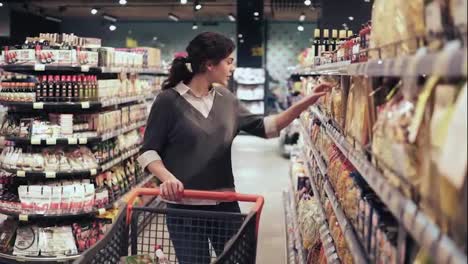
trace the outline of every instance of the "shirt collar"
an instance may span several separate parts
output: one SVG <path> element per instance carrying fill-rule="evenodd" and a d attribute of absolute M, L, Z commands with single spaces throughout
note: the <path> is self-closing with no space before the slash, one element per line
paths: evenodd
<path fill-rule="evenodd" d="M 182 96 L 183 96 L 188 93 L 189 93 L 194 96 L 195 96 L 192 91 L 191 93 L 191 88 L 182 82 L 184 81 L 182 81 L 174 87 L 174 91 L 175 90 Z M 217 90 L 213 85 L 210 91 L 209 90 L 209 95 L 213 96 L 216 94 L 221 96 L 223 95 L 219 92 Z"/>

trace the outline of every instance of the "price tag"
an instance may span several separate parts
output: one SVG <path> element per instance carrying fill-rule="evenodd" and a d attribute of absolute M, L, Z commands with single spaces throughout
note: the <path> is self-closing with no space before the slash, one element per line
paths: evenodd
<path fill-rule="evenodd" d="M 17 177 L 25 177 L 26 176 L 26 172 L 24 171 L 19 170 L 19 171 L 16 172 Z"/>
<path fill-rule="evenodd" d="M 40 145 L 41 143 L 41 139 L 36 137 L 35 138 L 31 138 L 31 145 Z"/>
<path fill-rule="evenodd" d="M 34 67 L 34 71 L 45 71 L 45 64 L 35 64 Z"/>
<path fill-rule="evenodd" d="M 68 138 L 68 144 L 71 145 L 76 145 L 78 142 L 77 138 Z"/>
<path fill-rule="evenodd" d="M 93 176 L 97 174 L 97 170 L 95 169 L 91 169 L 90 172 L 91 176 Z"/>
<path fill-rule="evenodd" d="M 89 65 L 82 65 L 81 67 L 81 71 L 84 72 L 89 72 L 90 68 Z"/>
<path fill-rule="evenodd" d="M 106 209 L 105 208 L 101 208 L 98 210 L 98 214 L 101 215 L 105 214 L 106 213 Z"/>
<path fill-rule="evenodd" d="M 81 105 L 82 109 L 89 109 L 90 107 L 90 102 L 86 101 L 88 102 L 81 102 Z"/>
<path fill-rule="evenodd" d="M 45 177 L 48 178 L 56 178 L 56 173 L 54 172 L 45 172 Z"/>
<path fill-rule="evenodd" d="M 81 145 L 87 144 L 87 138 L 79 138 L 78 140 L 79 144 L 83 144 Z"/>
<path fill-rule="evenodd" d="M 46 139 L 46 144 L 49 145 L 56 145 L 56 138 L 50 138 Z"/>
<path fill-rule="evenodd" d="M 19 215 L 19 220 L 22 221 L 27 222 L 28 220 L 28 215 L 22 214 Z"/>
<path fill-rule="evenodd" d="M 327 249 L 326 254 L 326 256 L 329 256 L 335 252 L 335 248 L 332 246 L 331 246 Z"/>
<path fill-rule="evenodd" d="M 33 104 L 33 109 L 43 109 L 44 107 L 44 103 L 42 102 L 36 102 L 34 103 Z"/>

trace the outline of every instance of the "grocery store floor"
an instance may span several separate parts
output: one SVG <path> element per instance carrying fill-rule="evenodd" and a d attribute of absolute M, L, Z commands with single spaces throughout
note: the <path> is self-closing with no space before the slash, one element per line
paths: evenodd
<path fill-rule="evenodd" d="M 237 192 L 263 195 L 265 198 L 265 205 L 261 218 L 260 231 L 257 252 L 257 264 L 263 264 L 270 263 L 281 264 L 286 263 L 286 245 L 284 215 L 282 199 L 282 191 L 287 187 L 289 176 L 289 161 L 281 157 L 279 153 L 278 139 L 273 139 L 267 140 L 249 136 L 238 136 L 235 140 L 232 149 L 233 153 L 233 167 Z"/>

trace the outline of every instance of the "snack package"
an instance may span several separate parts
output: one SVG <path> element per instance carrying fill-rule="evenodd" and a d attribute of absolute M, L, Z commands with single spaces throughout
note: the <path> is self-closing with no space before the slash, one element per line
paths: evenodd
<path fill-rule="evenodd" d="M 40 228 L 39 233 L 39 247 L 41 252 L 41 256 L 46 256 L 50 257 L 57 256 L 57 257 L 74 255 L 79 254 L 75 244 L 71 226 L 63 226 L 61 227 L 52 227 Z"/>
<path fill-rule="evenodd" d="M 22 256 L 39 256 L 39 239 L 38 230 L 39 230 L 37 226 L 22 226 L 17 229 L 16 236 L 15 247 L 14 245 L 13 255 Z"/>
<path fill-rule="evenodd" d="M 74 195 L 75 189 L 73 185 L 64 185 L 62 188 L 62 193 L 60 209 L 61 213 L 70 213 L 71 209 L 71 204 L 72 198 Z"/>
<path fill-rule="evenodd" d="M 18 187 L 18 191 L 20 202 L 21 200 L 21 208 L 23 213 L 28 213 L 33 211 L 33 204 L 30 195 L 28 186 L 26 186 L 22 185 Z"/>
<path fill-rule="evenodd" d="M 74 185 L 74 189 L 75 189 L 73 194 L 71 197 L 70 205 L 70 209 L 71 213 L 75 213 L 75 214 L 80 212 L 83 211 L 83 205 L 85 192 L 84 185 L 78 184 L 80 185 Z"/>
<path fill-rule="evenodd" d="M 88 212 L 93 210 L 95 194 L 95 189 L 93 184 L 85 184 L 84 186 L 84 190 L 83 209 L 84 211 Z"/>
<path fill-rule="evenodd" d="M 48 213 L 53 214 L 60 214 L 61 212 L 61 208 L 62 191 L 62 187 L 60 186 L 55 186 L 51 187 L 52 192 L 50 205 Z"/>

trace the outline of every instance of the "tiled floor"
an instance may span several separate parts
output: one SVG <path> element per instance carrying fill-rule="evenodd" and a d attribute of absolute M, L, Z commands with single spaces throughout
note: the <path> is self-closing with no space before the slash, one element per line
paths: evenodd
<path fill-rule="evenodd" d="M 282 190 L 286 189 L 288 183 L 289 161 L 281 157 L 279 153 L 278 140 L 274 139 L 266 140 L 249 136 L 238 136 L 234 142 L 233 149 L 233 167 L 237 192 L 263 195 L 265 198 L 265 206 L 261 217 L 260 232 L 257 252 L 257 264 L 282 264 L 286 263 L 286 245 L 283 204 L 282 199 Z"/>

